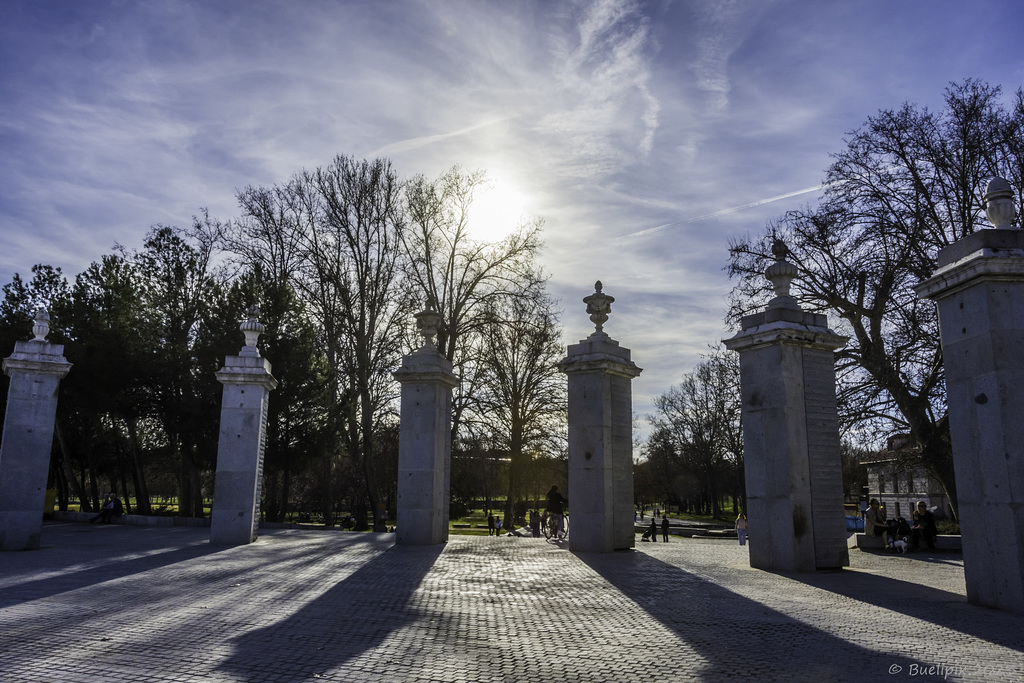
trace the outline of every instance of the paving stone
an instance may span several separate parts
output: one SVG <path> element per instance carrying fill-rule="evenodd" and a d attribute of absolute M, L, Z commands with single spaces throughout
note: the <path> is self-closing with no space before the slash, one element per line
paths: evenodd
<path fill-rule="evenodd" d="M 446 681 L 662 683 L 666 681 L 1024 681 L 1024 618 L 966 604 L 962 556 L 950 553 L 897 556 L 853 550 L 849 569 L 804 575 L 765 572 L 749 568 L 747 550 L 733 540 L 675 539 L 667 544 L 638 543 L 637 551 L 609 554 L 574 554 L 542 539 L 453 536 L 445 547 L 395 546 L 394 536 L 306 530 L 264 530 L 256 544 L 236 547 L 210 546 L 207 528 L 46 524 L 40 551 L 0 554 L 0 681 L 83 683 L 118 681 L 169 683 L 233 681 L 279 683 L 310 681 L 405 683 Z"/>

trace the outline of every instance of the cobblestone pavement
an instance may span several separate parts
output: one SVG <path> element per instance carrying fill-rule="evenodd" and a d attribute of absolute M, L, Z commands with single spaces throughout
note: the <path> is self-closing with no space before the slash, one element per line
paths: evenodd
<path fill-rule="evenodd" d="M 806 681 L 1024 681 L 1024 618 L 966 604 L 960 554 L 883 555 L 851 550 L 851 569 L 807 575 L 783 575 L 750 569 L 745 549 L 732 540 L 674 539 L 668 544 L 639 543 L 636 552 L 576 555 L 541 539 L 454 536 L 445 547 L 395 547 L 392 535 L 296 530 L 263 531 L 258 542 L 244 547 L 211 547 L 207 529 L 47 524 L 41 551 L 0 554 L 0 680 L 20 683 L 249 681 L 436 682 L 670 682 L 695 680 Z"/>

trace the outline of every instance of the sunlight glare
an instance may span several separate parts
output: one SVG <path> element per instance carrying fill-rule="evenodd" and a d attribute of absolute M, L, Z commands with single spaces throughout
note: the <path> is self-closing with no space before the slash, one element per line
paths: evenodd
<path fill-rule="evenodd" d="M 470 233 L 474 239 L 489 242 L 498 242 L 513 232 L 514 228 L 531 215 L 528 210 L 529 202 L 528 197 L 513 183 L 506 178 L 492 176 L 486 186 L 477 189 L 470 211 Z"/>

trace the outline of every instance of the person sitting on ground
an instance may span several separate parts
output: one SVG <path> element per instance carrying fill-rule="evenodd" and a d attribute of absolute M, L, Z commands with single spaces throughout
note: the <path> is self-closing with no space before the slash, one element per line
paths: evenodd
<path fill-rule="evenodd" d="M 937 530 L 933 513 L 927 509 L 927 505 L 925 501 L 919 501 L 917 507 L 912 516 L 913 520 L 911 549 L 915 551 L 919 548 L 921 536 L 923 536 L 930 551 L 935 551 L 935 542 L 937 534 Z"/>
<path fill-rule="evenodd" d="M 101 523 L 111 523 L 113 516 L 120 516 L 123 512 L 123 507 L 120 501 L 114 493 L 109 493 L 105 498 L 105 500 L 98 514 L 93 517 L 89 520 L 91 524 L 98 521 Z"/>
<path fill-rule="evenodd" d="M 876 499 L 870 499 L 869 508 L 866 514 L 865 521 L 865 531 L 868 536 L 881 537 L 886 547 L 889 545 L 888 534 L 888 526 L 886 522 L 884 514 L 880 511 L 879 501 Z"/>

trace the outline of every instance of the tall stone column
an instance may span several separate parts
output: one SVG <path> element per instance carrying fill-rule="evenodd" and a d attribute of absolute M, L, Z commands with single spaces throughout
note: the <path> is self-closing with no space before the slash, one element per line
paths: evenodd
<path fill-rule="evenodd" d="M 403 359 L 402 367 L 392 375 L 401 384 L 401 394 L 397 504 L 397 543 L 409 545 L 443 544 L 448 540 L 449 517 L 452 390 L 459 384 L 450 362 L 440 354 L 433 341 L 442 317 L 433 311 L 425 311 L 416 315 L 418 327 L 425 341 L 421 348 Z"/>
<path fill-rule="evenodd" d="M 213 544 L 243 545 L 257 540 L 260 498 L 261 494 L 269 394 L 278 385 L 271 373 L 271 364 L 260 355 L 255 343 L 265 328 L 258 321 L 259 308 L 253 307 L 248 310 L 248 320 L 240 326 L 247 342 L 238 355 L 225 357 L 225 366 L 215 374 L 223 386 L 222 402 L 210 539 Z"/>
<path fill-rule="evenodd" d="M 566 358 L 559 363 L 559 369 L 568 376 L 568 448 L 569 452 L 568 495 L 570 515 L 569 550 L 585 552 L 610 552 L 635 547 L 632 443 L 632 404 L 631 381 L 643 371 L 630 360 L 630 349 L 621 347 L 603 331 L 614 298 L 602 293 L 602 283 L 597 281 L 594 294 L 583 299 L 596 329 L 588 338 L 568 347 Z"/>
<path fill-rule="evenodd" d="M 1021 415 L 1024 395 L 1024 231 L 1011 227 L 1016 214 L 1011 187 L 1005 180 L 997 178 L 989 182 L 985 196 L 987 215 L 996 228 L 978 231 L 939 251 L 937 271 L 915 289 L 919 296 L 937 303 L 945 372 L 948 412 L 956 481 L 968 602 L 1024 614 L 1024 420 Z"/>
<path fill-rule="evenodd" d="M 0 551 L 37 549 L 40 544 L 46 484 L 48 475 L 60 380 L 67 374 L 71 366 L 63 356 L 63 346 L 45 341 L 49 330 L 49 315 L 41 307 L 36 314 L 32 340 L 17 342 L 13 354 L 2 362 L 3 371 L 11 377 L 0 454 Z"/>
<path fill-rule="evenodd" d="M 805 572 L 849 565 L 843 502 L 840 446 L 835 390 L 834 351 L 844 346 L 847 339 L 828 330 L 826 316 L 804 312 L 788 291 L 798 270 L 784 259 L 789 251 L 780 241 L 772 248 L 777 260 L 765 273 L 777 293 L 764 312 L 742 318 L 741 331 L 724 344 L 740 354 L 742 413 L 750 563 L 752 567 L 773 571 Z"/>

